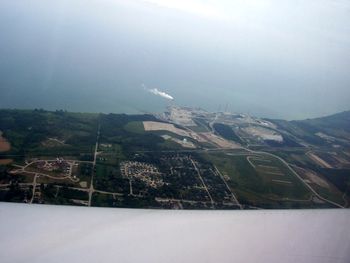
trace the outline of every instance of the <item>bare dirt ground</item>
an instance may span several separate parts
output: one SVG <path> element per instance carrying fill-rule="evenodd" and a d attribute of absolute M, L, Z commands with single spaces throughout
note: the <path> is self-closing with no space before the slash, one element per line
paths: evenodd
<path fill-rule="evenodd" d="M 336 166 L 340 168 L 342 168 L 344 166 L 348 166 L 350 164 L 350 160 L 345 159 L 341 157 L 338 155 L 333 155 L 332 157 L 338 162 Z"/>
<path fill-rule="evenodd" d="M 0 159 L 0 165 L 5 165 L 9 164 L 14 160 L 10 159 Z"/>
<path fill-rule="evenodd" d="M 11 145 L 10 144 L 3 136 L 2 138 L 2 133 L 0 130 L 0 152 L 10 151 L 9 150 L 11 149 Z"/>
<path fill-rule="evenodd" d="M 257 164 L 253 162 L 255 161 L 264 162 L 267 164 L 271 163 L 271 160 L 265 159 L 260 158 L 255 156 L 247 156 L 247 160 L 253 168 L 257 170 L 260 169 L 263 173 L 268 174 L 282 176 L 286 175 L 278 168 L 279 167 L 269 165 Z M 272 181 L 274 181 L 273 179 Z M 277 181 L 279 181 L 278 179 Z"/>
<path fill-rule="evenodd" d="M 148 121 L 144 121 L 143 123 L 145 131 L 156 131 L 163 130 L 171 132 L 181 136 L 191 137 L 189 133 L 185 130 L 180 129 L 175 127 L 173 124 L 158 122 Z"/>
<path fill-rule="evenodd" d="M 199 142 L 205 142 L 208 140 L 203 140 L 203 138 L 198 134 L 197 133 L 190 130 L 186 130 L 180 129 L 176 127 L 172 124 L 168 123 L 157 122 L 149 121 L 144 121 L 143 124 L 145 131 L 168 131 L 176 134 L 180 136 L 187 137 L 191 138 Z"/>
<path fill-rule="evenodd" d="M 80 186 L 84 188 L 88 187 L 87 186 L 87 182 L 85 181 L 83 181 L 79 183 Z"/>
<path fill-rule="evenodd" d="M 308 178 L 308 180 L 320 186 L 320 187 L 329 188 L 330 188 L 330 185 L 325 180 L 320 177 L 314 172 L 310 170 L 301 168 L 302 167 L 298 167 L 297 170 L 300 173 L 304 176 Z"/>
<path fill-rule="evenodd" d="M 264 140 L 272 140 L 280 142 L 284 141 L 283 140 L 282 136 L 276 132 L 272 130 L 264 128 L 265 127 L 255 126 L 248 126 L 250 127 L 243 128 L 244 132 L 252 136 L 261 138 Z"/>
<path fill-rule="evenodd" d="M 56 139 L 58 138 L 48 138 L 48 139 L 42 142 L 42 145 L 46 147 L 55 147 L 59 146 L 66 145 L 64 141 L 62 140 Z"/>
<path fill-rule="evenodd" d="M 170 119 L 174 122 L 184 126 L 196 126 L 192 119 L 192 115 L 191 111 L 188 110 L 183 108 L 177 107 L 172 107 L 170 113 Z"/>
<path fill-rule="evenodd" d="M 229 149 L 237 149 L 241 148 L 241 146 L 235 143 L 222 138 L 212 133 L 208 132 L 204 133 L 200 133 L 201 137 L 208 141 L 213 143 L 220 147 L 220 148 Z"/>
<path fill-rule="evenodd" d="M 315 154 L 311 152 L 307 153 L 307 154 L 311 159 L 324 168 L 333 168 L 330 164 L 325 161 Z"/>
<path fill-rule="evenodd" d="M 190 141 L 185 141 L 177 139 L 167 135 L 162 135 L 164 136 L 160 136 L 166 140 L 170 140 L 175 142 L 179 144 L 183 147 L 185 148 L 194 149 L 196 148 L 195 144 L 194 144 Z"/>
<path fill-rule="evenodd" d="M 278 180 L 275 179 L 271 180 L 272 182 L 284 184 L 292 184 L 292 182 L 283 180 Z"/>

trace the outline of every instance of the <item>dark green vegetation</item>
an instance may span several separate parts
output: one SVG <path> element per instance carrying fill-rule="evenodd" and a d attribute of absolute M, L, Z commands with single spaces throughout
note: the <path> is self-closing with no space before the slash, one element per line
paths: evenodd
<path fill-rule="evenodd" d="M 133 208 L 159 208 L 159 204 L 155 202 L 154 198 L 148 197 L 135 197 L 126 195 L 122 197 L 114 195 L 97 193 L 94 193 L 92 199 L 92 204 L 93 206 L 104 207 L 112 207 Z"/>
<path fill-rule="evenodd" d="M 350 169 L 323 169 L 322 171 L 326 178 L 333 184 L 341 191 L 347 193 L 345 194 L 350 195 Z"/>
<path fill-rule="evenodd" d="M 292 137 L 293 136 L 285 135 L 287 134 L 282 134 L 283 142 L 278 142 L 271 140 L 265 140 L 265 142 L 268 146 L 273 147 L 280 147 L 278 148 L 287 147 L 302 147 L 302 145 L 296 142 Z"/>
<path fill-rule="evenodd" d="M 94 178 L 94 185 L 97 190 L 101 190 L 111 192 L 116 192 L 125 194 L 129 193 L 129 180 L 125 178 L 123 178 L 120 172 L 119 162 L 117 165 L 106 165 L 98 164 L 96 167 L 96 175 Z"/>
<path fill-rule="evenodd" d="M 310 200 L 311 194 L 307 188 L 290 172 L 288 168 L 277 159 L 268 156 L 260 155 L 234 156 L 222 153 L 216 154 L 205 154 L 203 157 L 215 164 L 222 173 L 229 178 L 228 183 L 233 190 L 237 195 L 240 203 L 255 207 L 270 208 L 308 208 L 316 206 Z"/>
<path fill-rule="evenodd" d="M 136 115 L 114 114 L 109 114 L 107 115 L 101 114 L 98 120 L 101 126 L 101 137 L 100 142 L 103 144 L 117 144 L 122 150 L 125 156 L 129 156 L 131 154 L 136 151 L 155 150 L 161 150 L 167 147 L 164 139 L 157 135 L 153 133 L 143 131 L 142 121 L 156 121 L 155 117 L 151 115 Z"/>
<path fill-rule="evenodd" d="M 143 121 L 160 121 L 153 115 L 98 114 L 73 113 L 62 111 L 49 112 L 42 110 L 0 110 L 0 130 L 11 145 L 10 151 L 0 153 L 0 159 L 12 159 L 0 166 L 0 201 L 96 206 L 146 208 L 199 209 L 282 208 L 315 208 L 348 206 L 350 191 L 350 160 L 349 141 L 350 137 L 349 112 L 325 118 L 302 121 L 294 121 L 272 120 L 277 127 L 258 126 L 259 124 L 243 123 L 245 117 L 225 115 L 226 121 L 219 122 L 221 117 L 213 125 L 213 131 L 210 124 L 215 116 L 213 114 L 193 119 L 197 126 L 184 127 L 180 125 L 174 126 L 184 131 L 192 130 L 198 136 L 203 132 L 215 132 L 220 137 L 239 143 L 245 147 L 237 149 L 220 148 L 215 142 L 199 141 L 185 133 L 187 141 L 193 143 L 194 148 L 186 148 L 172 139 L 182 142 L 184 137 L 169 130 L 144 131 Z M 252 135 L 247 135 L 246 127 L 258 127 L 281 134 L 283 141 L 257 139 Z M 319 196 L 310 191 L 306 184 L 316 191 Z M 227 121 L 237 121 L 229 126 Z M 288 164 L 281 161 L 278 157 L 284 159 Z"/>
<path fill-rule="evenodd" d="M 55 185 L 51 184 L 41 184 L 40 186 L 41 200 L 40 204 L 41 203 L 59 204 L 66 205 L 82 205 L 84 204 L 80 201 L 84 201 L 87 202 L 88 198 L 88 193 L 85 191 L 83 191 L 72 189 L 65 187 L 59 187 Z"/>
<path fill-rule="evenodd" d="M 98 114 L 90 114 L 70 113 L 62 111 L 50 112 L 42 110 L 0 110 L 0 129 L 3 133 L 4 137 L 10 141 L 12 146 L 10 154 L 19 155 L 52 155 L 56 154 L 63 155 L 72 155 L 79 156 L 84 153 L 91 154 L 93 150 L 93 145 L 95 141 L 95 132 L 97 128 L 97 122 Z"/>
<path fill-rule="evenodd" d="M 197 131 L 206 132 L 206 131 L 210 131 L 210 128 L 207 122 L 201 118 L 193 118 L 193 120 L 197 125 L 196 127 Z"/>
<path fill-rule="evenodd" d="M 216 132 L 221 136 L 226 139 L 235 141 L 239 143 L 242 143 L 240 139 L 235 133 L 231 127 L 227 125 L 219 123 L 214 123 L 214 125 L 213 125 Z"/>
<path fill-rule="evenodd" d="M 294 121 L 294 123 L 297 123 L 307 125 L 312 129 L 312 128 L 316 128 L 322 131 L 336 132 L 343 133 L 345 132 L 350 133 L 350 111 L 346 111 L 332 115 L 324 117 L 299 121 Z"/>
<path fill-rule="evenodd" d="M 335 143 L 343 145 L 350 146 L 349 139 L 350 141 L 350 111 L 346 111 L 344 112 L 325 117 L 320 118 L 297 121 L 270 120 L 278 126 L 278 128 L 283 130 L 293 137 L 311 144 L 322 146 L 330 145 Z"/>

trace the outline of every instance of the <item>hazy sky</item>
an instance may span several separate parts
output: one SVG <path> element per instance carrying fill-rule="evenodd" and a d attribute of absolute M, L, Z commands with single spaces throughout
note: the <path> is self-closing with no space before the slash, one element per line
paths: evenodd
<path fill-rule="evenodd" d="M 25 1 L 1 0 L 0 5 L 0 88 L 1 94 L 0 107 L 23 107 L 66 108 L 70 110 L 92 111 L 155 110 L 154 105 L 165 103 L 161 97 L 154 98 L 141 87 L 143 82 L 151 89 L 155 88 L 173 96 L 177 104 L 199 106 L 212 110 L 222 109 L 227 104 L 230 111 L 245 112 L 260 116 L 279 117 L 291 119 L 324 115 L 350 109 L 350 1 L 323 0 L 289 1 L 240 0 L 214 1 L 178 0 L 120 1 L 116 0 L 74 1 Z"/>

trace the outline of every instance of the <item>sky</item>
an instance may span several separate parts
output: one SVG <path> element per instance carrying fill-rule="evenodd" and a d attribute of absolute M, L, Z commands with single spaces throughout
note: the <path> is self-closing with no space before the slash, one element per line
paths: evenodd
<path fill-rule="evenodd" d="M 167 105 L 166 98 L 146 91 L 143 85 L 173 97 L 176 104 L 202 107 L 208 110 L 227 109 L 234 112 L 242 112 L 264 117 L 295 119 L 322 116 L 350 109 L 350 1 L 344 0 L 275 1 L 269 0 L 223 0 L 219 1 L 177 0 L 137 0 L 123 1 L 119 0 L 31 1 L 27 0 L 17 1 L 3 0 L 0 4 L 0 90 L 0 107 L 19 107 L 26 108 L 41 107 L 49 109 L 61 108 L 78 111 L 119 112 L 156 111 Z"/>

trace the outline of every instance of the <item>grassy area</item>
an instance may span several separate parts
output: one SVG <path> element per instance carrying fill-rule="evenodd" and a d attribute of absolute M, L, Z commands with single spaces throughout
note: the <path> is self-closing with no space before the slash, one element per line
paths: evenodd
<path fill-rule="evenodd" d="M 37 183 L 40 184 L 53 184 L 63 186 L 79 187 L 79 185 L 75 183 L 68 179 L 55 179 L 44 176 L 41 176 L 37 178 Z"/>
<path fill-rule="evenodd" d="M 206 132 L 210 131 L 207 127 L 202 125 L 203 124 L 198 124 L 200 125 L 193 126 L 189 126 L 186 128 L 188 128 L 195 132 Z"/>
<path fill-rule="evenodd" d="M 314 163 L 305 153 L 306 153 L 305 149 L 300 149 L 302 150 L 284 151 L 281 150 L 270 152 L 280 157 L 286 161 L 286 162 L 294 164 L 300 166 L 305 167 L 309 167 L 315 164 Z M 264 149 L 262 150 L 268 152 L 268 149 Z"/>
<path fill-rule="evenodd" d="M 306 188 L 288 169 L 285 165 L 275 158 L 268 157 L 269 165 L 275 168 L 270 170 L 259 168 L 256 162 L 256 169 L 248 162 L 246 156 L 230 156 L 224 153 L 219 153 L 215 154 L 204 154 L 203 157 L 216 165 L 223 175 L 227 175 L 230 179 L 228 182 L 233 191 L 237 193 L 239 201 L 243 203 L 259 205 L 265 207 L 271 208 L 276 207 L 283 208 L 287 199 L 307 200 L 310 196 L 310 192 Z M 273 175 L 270 174 L 271 171 L 283 173 L 283 178 L 277 179 L 279 180 L 292 182 L 289 184 L 277 183 L 272 181 Z M 303 205 L 308 207 L 312 204 L 306 202 Z M 289 207 L 287 203 L 285 207 Z M 266 158 L 265 156 L 259 158 Z"/>
<path fill-rule="evenodd" d="M 74 190 L 76 189 L 71 189 L 63 187 L 61 187 L 58 192 L 58 197 L 61 197 L 69 199 L 73 199 L 88 200 L 88 193 L 84 191 Z"/>
<path fill-rule="evenodd" d="M 196 118 L 192 120 L 198 125 L 196 126 L 200 128 L 197 129 L 202 129 L 203 132 L 206 132 L 211 131 L 211 130 L 208 124 L 205 120 L 199 118 Z"/>
<path fill-rule="evenodd" d="M 11 142 L 12 148 L 8 154 L 26 154 L 57 155 L 72 155 L 92 151 L 92 146 L 96 138 L 96 131 L 99 114 L 71 113 L 60 111 L 50 112 L 42 110 L 0 110 L 0 130 L 3 131 L 5 137 Z M 63 142 L 54 144 L 47 142 L 51 139 L 55 139 Z"/>
<path fill-rule="evenodd" d="M 18 174 L 14 175 L 9 173 L 10 166 L 8 165 L 0 165 L 0 184 L 5 184 L 11 182 L 11 181 L 21 183 L 31 183 L 33 180 L 33 175 L 26 175 L 28 176 Z"/>
<path fill-rule="evenodd" d="M 111 192 L 115 192 L 127 194 L 129 193 L 129 180 L 124 178 L 122 178 L 121 173 L 119 167 L 119 165 L 115 166 L 107 165 L 97 164 L 96 169 L 96 174 L 94 177 L 94 183 L 95 189 Z"/>
<path fill-rule="evenodd" d="M 141 134 L 139 133 L 143 133 L 145 132 L 143 124 L 143 122 L 139 121 L 130 121 L 132 122 L 128 122 L 124 127 L 125 130 L 131 132 Z"/>
<path fill-rule="evenodd" d="M 122 203 L 122 199 L 118 199 L 109 194 L 93 193 L 91 203 L 92 206 L 103 207 L 120 207 Z"/>
<path fill-rule="evenodd" d="M 79 163 L 77 170 L 77 174 L 76 175 L 78 179 L 79 177 L 79 185 L 80 187 L 80 182 L 86 182 L 86 187 L 89 188 L 90 186 L 91 179 L 92 173 L 92 164 L 90 163 Z"/>
<path fill-rule="evenodd" d="M 231 140 L 239 143 L 243 143 L 242 142 L 231 127 L 227 125 L 219 123 L 215 123 L 213 126 L 215 130 L 219 135 L 228 140 Z"/>
<path fill-rule="evenodd" d="M 263 179 L 271 194 L 274 194 L 281 197 L 293 199 L 308 199 L 311 193 L 304 185 L 291 171 L 286 165 L 276 158 L 268 156 L 258 156 L 262 160 L 255 159 L 252 163 L 256 165 L 256 170 Z M 290 183 L 283 183 L 288 182 Z"/>
<path fill-rule="evenodd" d="M 328 188 L 322 187 L 316 184 L 311 184 L 311 185 L 316 192 L 324 198 L 325 198 L 332 201 L 342 205 L 344 205 L 344 201 L 342 197 L 343 194 L 337 189 L 333 187 L 332 186 Z M 348 199 L 350 200 L 349 197 Z"/>
<path fill-rule="evenodd" d="M 117 144 L 111 144 L 113 145 L 109 145 L 109 147 L 100 147 L 100 150 L 102 150 L 102 153 L 99 154 L 97 159 L 97 163 L 101 164 L 112 165 L 117 165 L 122 161 L 126 159 L 126 157 L 124 153 L 121 145 Z"/>
<path fill-rule="evenodd" d="M 24 165 L 24 161 L 32 158 L 51 159 L 58 157 L 89 162 L 73 166 L 73 178 L 79 178 L 84 184 L 75 183 L 67 179 L 60 180 L 41 176 L 37 178 L 38 188 L 40 184 L 44 202 L 58 204 L 73 204 L 72 199 L 87 199 L 87 192 L 69 189 L 68 186 L 81 187 L 89 187 L 93 171 L 92 164 L 98 128 L 100 125 L 100 135 L 96 169 L 94 179 L 94 188 L 103 191 L 122 194 L 122 197 L 110 194 L 94 194 L 92 204 L 102 206 L 133 207 L 159 207 L 153 197 L 197 198 L 199 201 L 203 196 L 203 190 L 196 192 L 198 183 L 197 173 L 186 158 L 177 157 L 184 148 L 172 140 L 165 140 L 161 135 L 168 135 L 181 141 L 185 137 L 166 131 L 144 131 L 143 121 L 157 121 L 153 115 L 101 114 L 71 113 L 63 111 L 50 112 L 42 110 L 0 110 L 0 129 L 11 144 L 11 150 L 0 155 L 2 159 L 10 158 L 5 155 L 13 155 L 14 163 Z M 285 164 L 278 159 L 265 154 L 256 154 L 249 162 L 246 155 L 240 155 L 236 152 L 231 154 L 208 151 L 204 153 L 198 153 L 198 149 L 216 147 L 207 143 L 199 143 L 187 138 L 199 148 L 188 154 L 193 158 L 202 157 L 208 162 L 198 158 L 198 167 L 202 168 L 203 177 L 211 190 L 213 198 L 220 199 L 225 191 L 219 187 L 226 188 L 221 179 L 210 170 L 213 163 L 227 179 L 227 183 L 242 204 L 267 208 L 277 208 L 326 207 L 327 205 L 309 201 L 310 192 Z M 342 204 L 342 192 L 349 192 L 348 169 L 320 169 L 305 154 L 305 150 L 301 147 L 279 149 L 263 146 L 263 151 L 270 151 L 293 164 L 319 172 L 333 186 L 329 189 L 315 185 L 314 188 L 324 197 Z M 166 184 L 158 188 L 146 187 L 142 181 L 133 180 L 132 184 L 134 196 L 130 194 L 130 179 L 122 177 L 119 164 L 127 160 L 136 160 L 153 164 L 159 168 Z M 0 195 L 3 200 L 22 201 L 30 196 L 32 186 L 18 184 L 25 182 L 32 182 L 34 176 L 13 175 L 8 172 L 9 165 L 0 165 L 0 182 L 5 184 Z M 322 140 L 314 135 L 314 128 L 301 123 L 279 122 L 277 124 L 293 130 L 294 134 L 300 133 L 301 138 L 313 139 L 315 144 Z M 222 124 L 215 124 L 215 129 L 221 136 L 231 140 L 240 141 L 232 127 Z M 205 132 L 209 130 L 208 123 L 203 119 L 195 119 L 197 126 L 188 127 L 197 132 Z M 324 148 L 327 155 L 321 157 L 329 162 L 333 159 Z M 347 155 L 343 154 L 338 158 L 348 159 Z M 32 171 L 39 171 L 33 164 Z M 54 176 L 59 172 L 48 172 Z M 7 184 L 11 184 L 11 189 L 7 189 Z M 35 197 L 38 203 L 41 197 Z"/>
<path fill-rule="evenodd" d="M 40 185 L 42 202 L 49 204 L 70 205 L 78 205 L 71 199 L 87 201 L 88 199 L 88 193 L 83 191 L 61 187 L 59 188 L 51 184 L 47 184 L 49 185 Z"/>
<path fill-rule="evenodd" d="M 166 140 L 164 140 L 164 142 L 160 144 L 160 147 L 165 149 L 163 150 L 169 149 L 176 150 L 180 150 L 184 149 L 181 145 L 175 142 L 170 139 Z"/>
<path fill-rule="evenodd" d="M 139 198 L 130 196 L 122 196 L 124 197 L 115 196 L 108 194 L 94 193 L 92 197 L 92 206 L 107 207 L 115 207 L 136 208 L 159 208 L 159 204 L 155 202 L 154 198 L 148 197 Z"/>

